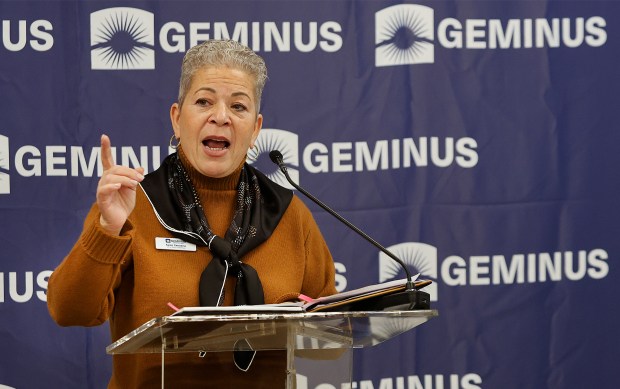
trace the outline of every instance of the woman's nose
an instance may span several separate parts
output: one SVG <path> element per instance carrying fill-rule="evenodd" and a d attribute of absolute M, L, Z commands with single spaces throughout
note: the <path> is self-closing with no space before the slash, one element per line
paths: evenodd
<path fill-rule="evenodd" d="M 210 122 L 217 125 L 225 125 L 230 123 L 230 118 L 228 109 L 225 104 L 218 103 L 213 106 L 212 114 L 210 118 Z"/>

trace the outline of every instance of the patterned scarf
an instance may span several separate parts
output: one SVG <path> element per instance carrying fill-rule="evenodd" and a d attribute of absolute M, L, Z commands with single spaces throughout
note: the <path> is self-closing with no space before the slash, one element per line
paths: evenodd
<path fill-rule="evenodd" d="M 155 211 L 160 223 L 176 237 L 200 246 L 207 246 L 214 256 L 201 275 L 199 286 L 200 305 L 205 306 L 220 306 L 224 298 L 224 285 L 227 277 L 236 277 L 234 305 L 255 305 L 264 303 L 263 289 L 256 270 L 246 263 L 242 262 L 240 258 L 270 237 L 288 206 L 292 198 L 292 192 L 274 183 L 257 170 L 246 164 L 242 169 L 237 189 L 236 206 L 231 224 L 223 238 L 214 234 L 210 227 L 196 191 L 176 152 L 166 158 L 159 169 L 147 175 L 141 184 Z"/>

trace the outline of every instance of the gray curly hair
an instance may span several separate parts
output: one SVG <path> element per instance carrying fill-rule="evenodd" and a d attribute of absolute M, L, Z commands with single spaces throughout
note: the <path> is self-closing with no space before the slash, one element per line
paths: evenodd
<path fill-rule="evenodd" d="M 192 79 L 196 71 L 203 67 L 208 66 L 216 67 L 223 66 L 240 70 L 245 72 L 254 78 L 255 82 L 255 93 L 257 113 L 260 112 L 260 105 L 262 93 L 267 77 L 267 69 L 264 60 L 249 48 L 233 40 L 208 40 L 189 49 L 185 55 L 182 63 L 179 87 L 178 104 L 181 106 L 191 84 Z"/>

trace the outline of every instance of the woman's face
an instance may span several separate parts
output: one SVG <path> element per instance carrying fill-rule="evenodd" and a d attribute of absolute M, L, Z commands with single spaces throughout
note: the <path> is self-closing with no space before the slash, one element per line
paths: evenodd
<path fill-rule="evenodd" d="M 252 76 L 240 70 L 224 67 L 203 67 L 194 74 L 189 88 L 181 106 L 177 103 L 172 105 L 170 114 L 175 136 L 180 139 L 184 152 L 193 167 L 205 176 L 219 178 L 231 175 L 245 159 L 248 149 L 253 146 L 262 125 L 262 116 L 256 112 L 255 82 Z"/>

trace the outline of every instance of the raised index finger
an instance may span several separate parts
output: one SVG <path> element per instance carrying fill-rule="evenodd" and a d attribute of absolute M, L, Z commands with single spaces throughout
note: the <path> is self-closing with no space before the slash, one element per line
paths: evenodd
<path fill-rule="evenodd" d="M 111 150 L 111 142 L 108 136 L 104 134 L 101 137 L 101 157 L 103 169 L 104 171 L 109 169 L 115 165 Z"/>

